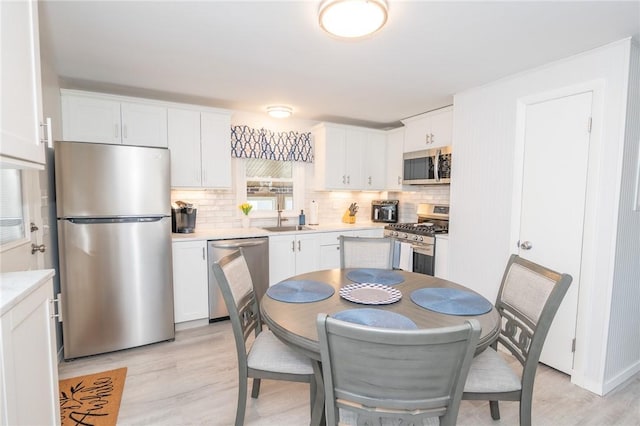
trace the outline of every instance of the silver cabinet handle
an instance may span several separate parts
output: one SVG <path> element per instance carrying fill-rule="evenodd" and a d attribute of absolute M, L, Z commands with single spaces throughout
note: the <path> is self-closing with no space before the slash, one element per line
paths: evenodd
<path fill-rule="evenodd" d="M 52 127 L 51 118 L 47 117 L 45 121 L 45 123 L 40 123 L 40 127 L 44 127 L 45 129 L 45 139 L 41 139 L 41 143 L 46 143 L 48 148 L 53 148 Z"/>
<path fill-rule="evenodd" d="M 346 175 L 343 175 L 342 178 L 342 183 L 345 184 L 346 184 Z"/>
<path fill-rule="evenodd" d="M 292 241 L 292 252 L 295 252 L 295 241 Z"/>
<path fill-rule="evenodd" d="M 350 184 L 350 175 L 347 175 L 347 184 Z"/>
<path fill-rule="evenodd" d="M 33 244 L 32 243 L 31 250 L 32 255 L 39 251 L 40 252 L 44 253 L 46 249 L 45 245 L 43 244 L 39 245 Z"/>
<path fill-rule="evenodd" d="M 301 242 L 302 241 L 298 240 L 298 251 L 301 251 Z"/>
<path fill-rule="evenodd" d="M 372 183 L 372 178 L 370 175 L 368 178 L 368 184 L 371 185 Z"/>
<path fill-rule="evenodd" d="M 523 250 L 530 250 L 532 247 L 532 243 L 529 241 L 525 241 L 519 244 L 519 248 Z"/>

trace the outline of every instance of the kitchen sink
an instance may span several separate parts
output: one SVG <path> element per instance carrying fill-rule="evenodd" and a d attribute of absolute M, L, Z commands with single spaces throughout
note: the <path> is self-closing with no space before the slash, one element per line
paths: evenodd
<path fill-rule="evenodd" d="M 284 226 L 266 227 L 262 227 L 262 229 L 272 232 L 280 232 L 301 231 L 305 231 L 312 230 L 314 229 L 303 225 L 292 225 L 290 226 Z"/>

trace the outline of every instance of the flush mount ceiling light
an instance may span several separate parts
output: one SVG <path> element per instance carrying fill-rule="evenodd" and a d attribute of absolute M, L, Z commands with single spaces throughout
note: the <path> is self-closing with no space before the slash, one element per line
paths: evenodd
<path fill-rule="evenodd" d="M 269 115 L 275 118 L 288 118 L 292 113 L 292 108 L 288 106 L 280 105 L 275 105 L 273 106 L 269 106 L 267 107 L 267 111 Z"/>
<path fill-rule="evenodd" d="M 320 4 L 319 13 L 319 24 L 326 31 L 339 37 L 350 38 L 357 38 L 365 36 L 375 32 L 381 28 L 387 21 L 388 8 L 385 0 L 325 0 Z"/>

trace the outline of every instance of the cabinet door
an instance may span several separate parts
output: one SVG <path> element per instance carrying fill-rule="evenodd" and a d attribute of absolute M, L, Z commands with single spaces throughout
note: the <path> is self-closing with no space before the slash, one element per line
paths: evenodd
<path fill-rule="evenodd" d="M 280 236 L 269 236 L 269 285 L 273 285 L 289 277 L 296 275 L 296 266 L 295 262 L 296 250 L 296 243 L 294 235 L 282 235 Z"/>
<path fill-rule="evenodd" d="M 430 127 L 429 132 L 430 142 L 428 146 L 430 148 L 435 148 L 437 147 L 451 145 L 452 141 L 453 113 L 451 109 L 446 109 L 433 114 L 430 118 Z"/>
<path fill-rule="evenodd" d="M 435 257 L 434 276 L 440 278 L 445 279 L 449 279 L 448 266 L 449 262 L 448 261 L 449 257 L 448 256 L 449 241 L 447 236 L 447 238 L 436 237 Z"/>
<path fill-rule="evenodd" d="M 202 176 L 202 186 L 209 188 L 231 188 L 231 154 L 230 131 L 230 116 L 225 114 L 205 113 L 201 113 L 201 154 Z"/>
<path fill-rule="evenodd" d="M 63 139 L 67 141 L 93 142 L 98 143 L 121 144 L 120 102 L 105 99 L 82 96 L 62 95 L 63 121 Z"/>
<path fill-rule="evenodd" d="M 324 146 L 325 152 L 325 164 L 322 166 L 325 168 L 326 178 L 325 187 L 328 189 L 345 189 L 347 186 L 348 173 L 345 167 L 346 151 L 346 131 L 340 128 L 326 127 L 326 138 Z"/>
<path fill-rule="evenodd" d="M 51 317 L 51 299 L 53 291 L 52 280 L 48 281 L 3 315 L 0 322 L 2 338 L 2 365 L 0 365 L 0 376 L 3 380 L 5 405 L 0 413 L 2 424 L 19 425 L 60 425 L 60 420 L 56 344 L 54 321 Z"/>
<path fill-rule="evenodd" d="M 389 131 L 387 135 L 386 166 L 386 190 L 402 190 L 403 153 L 404 129 L 400 128 L 392 131 Z"/>
<path fill-rule="evenodd" d="M 295 271 L 296 275 L 319 270 L 320 262 L 319 263 L 320 253 L 320 248 L 318 236 L 314 233 L 308 234 L 300 234 L 296 235 L 295 250 L 296 248 Z"/>
<path fill-rule="evenodd" d="M 366 140 L 363 151 L 364 155 L 363 170 L 364 168 L 364 179 L 362 189 L 369 190 L 384 190 L 386 186 L 386 138 L 385 133 L 371 132 L 366 134 Z"/>
<path fill-rule="evenodd" d="M 2 142 L 0 146 L 0 155 L 40 164 L 45 164 L 44 149 L 40 141 L 40 125 L 42 118 L 40 63 L 37 1 L 10 2 L 4 1 L 0 2 L 0 32 L 1 47 L 0 52 L 2 65 L 1 82 L 2 91 L 1 100 L 0 134 Z"/>
<path fill-rule="evenodd" d="M 200 113 L 196 111 L 176 109 L 168 109 L 168 145 L 171 152 L 171 187 L 200 187 L 202 183 L 200 139 Z"/>
<path fill-rule="evenodd" d="M 412 118 L 405 122 L 404 147 L 402 152 L 409 152 L 427 149 L 429 148 L 429 139 L 426 137 L 431 133 L 430 126 L 430 118 L 427 114 Z"/>
<path fill-rule="evenodd" d="M 159 147 L 167 147 L 167 108 L 158 106 L 132 103 L 121 103 L 122 129 L 122 140 L 123 144 L 129 145 Z"/>
<path fill-rule="evenodd" d="M 208 318 L 208 271 L 206 249 L 206 241 L 186 241 L 184 242 L 173 242 L 173 278 L 174 300 L 174 318 L 176 323 L 200 319 Z"/>
<path fill-rule="evenodd" d="M 364 181 L 364 170 L 365 146 L 367 139 L 367 135 L 365 131 L 357 129 L 346 129 L 345 156 L 344 162 L 347 179 L 346 182 L 346 189 L 360 190 L 365 188 Z"/>

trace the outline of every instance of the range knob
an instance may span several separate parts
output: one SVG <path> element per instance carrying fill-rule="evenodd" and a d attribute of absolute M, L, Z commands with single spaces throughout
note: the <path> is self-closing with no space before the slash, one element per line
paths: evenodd
<path fill-rule="evenodd" d="M 418 241 L 423 242 L 424 240 L 422 236 L 420 236 L 416 239 L 418 239 Z"/>
<path fill-rule="evenodd" d="M 406 233 L 405 232 L 402 236 L 402 238 L 408 239 L 408 234 Z"/>

